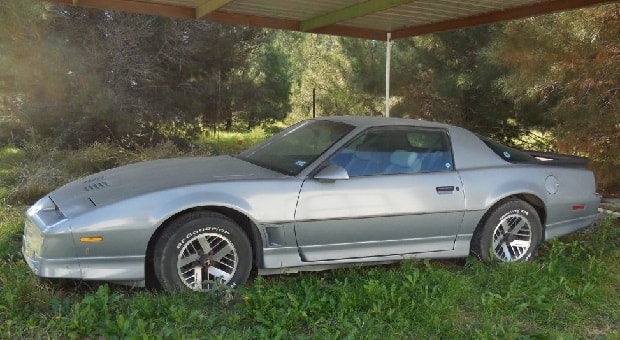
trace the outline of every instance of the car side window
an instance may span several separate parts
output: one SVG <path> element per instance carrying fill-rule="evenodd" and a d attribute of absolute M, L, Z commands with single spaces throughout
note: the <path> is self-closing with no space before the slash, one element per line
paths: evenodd
<path fill-rule="evenodd" d="M 369 130 L 361 134 L 331 158 L 331 162 L 346 169 L 349 175 L 353 177 L 358 176 L 426 172 L 450 171 L 454 169 L 449 138 L 446 131 L 439 129 L 396 127 L 392 128 L 379 128 Z"/>

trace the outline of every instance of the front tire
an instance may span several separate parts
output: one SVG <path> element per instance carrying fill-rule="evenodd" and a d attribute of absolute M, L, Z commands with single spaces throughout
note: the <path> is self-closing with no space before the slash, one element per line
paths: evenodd
<path fill-rule="evenodd" d="M 193 212 L 182 215 L 173 221 L 160 236 L 155 244 L 153 261 L 155 275 L 161 286 L 166 290 L 190 289 L 196 291 L 204 291 L 209 290 L 218 284 L 223 284 L 233 287 L 244 284 L 247 280 L 252 266 L 252 253 L 250 243 L 247 236 L 235 222 L 223 215 L 211 212 Z"/>
<path fill-rule="evenodd" d="M 472 253 L 485 263 L 496 261 L 501 262 L 508 262 L 527 261 L 535 254 L 542 239 L 542 225 L 538 213 L 529 203 L 516 199 L 511 199 L 494 208 L 483 223 L 478 228 L 474 234 L 471 247 Z"/>

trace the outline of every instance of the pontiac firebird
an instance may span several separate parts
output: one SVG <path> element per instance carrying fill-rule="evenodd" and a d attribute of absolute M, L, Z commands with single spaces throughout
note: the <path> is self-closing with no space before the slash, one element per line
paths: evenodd
<path fill-rule="evenodd" d="M 22 252 L 31 269 L 40 277 L 109 281 L 140 286 L 157 286 L 169 289 L 208 290 L 213 284 L 242 285 L 254 266 L 260 275 L 325 269 L 354 264 L 385 263 L 412 258 L 447 258 L 476 256 L 483 261 L 525 261 L 534 255 L 540 242 L 587 227 L 595 218 L 601 197 L 595 192 L 595 179 L 582 158 L 558 154 L 525 152 L 512 149 L 455 126 L 409 119 L 356 117 L 328 117 L 304 121 L 237 155 L 202 158 L 179 158 L 138 163 L 108 170 L 71 182 L 45 196 L 27 210 Z"/>

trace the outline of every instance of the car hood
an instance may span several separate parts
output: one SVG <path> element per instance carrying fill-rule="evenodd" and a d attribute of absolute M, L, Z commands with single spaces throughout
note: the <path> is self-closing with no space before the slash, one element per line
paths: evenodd
<path fill-rule="evenodd" d="M 92 209 L 148 193 L 179 187 L 218 181 L 281 178 L 286 176 L 282 174 L 263 168 L 230 156 L 216 156 L 218 157 L 186 158 L 166 159 L 137 163 L 111 169 L 85 177 L 67 184 L 50 193 L 49 196 L 67 217 L 73 217 Z"/>

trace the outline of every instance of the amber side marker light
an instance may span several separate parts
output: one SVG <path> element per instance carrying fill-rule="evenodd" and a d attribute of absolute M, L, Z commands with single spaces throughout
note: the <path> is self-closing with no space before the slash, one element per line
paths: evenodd
<path fill-rule="evenodd" d="M 103 237 L 99 236 L 95 236 L 91 237 L 81 237 L 80 240 L 81 243 L 94 243 L 103 241 Z"/>

